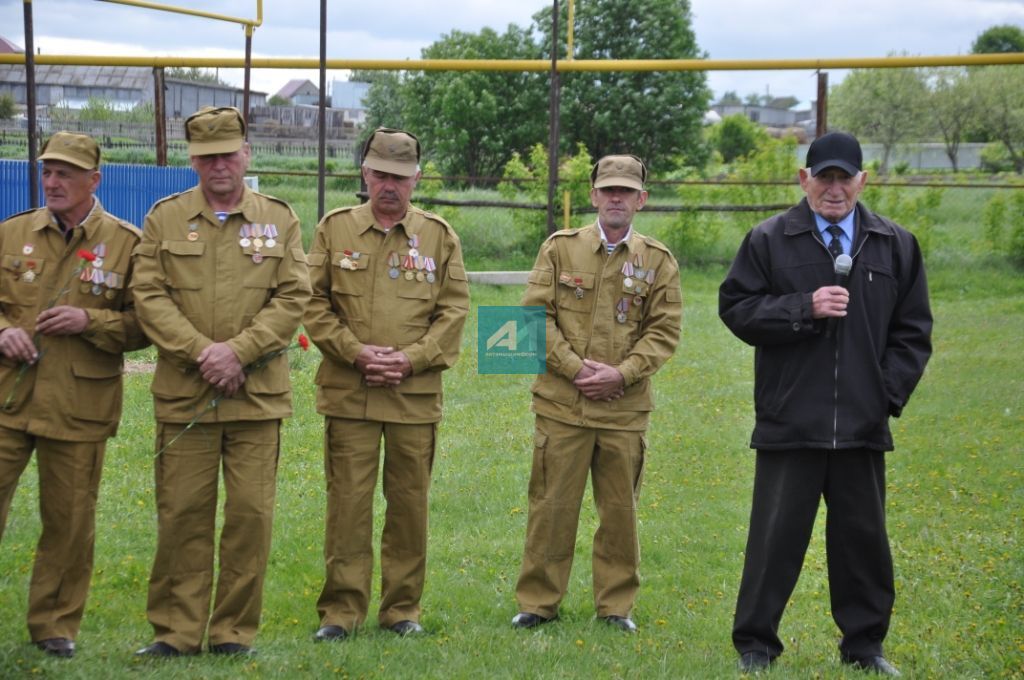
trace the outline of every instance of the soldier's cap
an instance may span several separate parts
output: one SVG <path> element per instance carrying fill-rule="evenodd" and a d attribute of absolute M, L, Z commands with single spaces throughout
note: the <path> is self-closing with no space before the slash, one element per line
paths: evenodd
<path fill-rule="evenodd" d="M 830 167 L 838 167 L 851 175 L 856 175 L 861 171 L 863 162 L 861 146 L 856 138 L 851 134 L 836 131 L 826 133 L 812 142 L 807 152 L 806 165 L 812 176 L 816 176 L 824 170 Z"/>
<path fill-rule="evenodd" d="M 643 191 L 647 175 L 647 169 L 642 160 L 634 155 L 609 155 L 601 158 L 593 167 L 591 174 L 592 187 L 596 189 L 617 186 Z"/>
<path fill-rule="evenodd" d="M 40 161 L 50 160 L 61 161 L 83 169 L 90 170 L 99 168 L 101 155 L 100 147 L 89 135 L 64 131 L 60 131 L 53 134 L 47 141 L 38 157 Z"/>
<path fill-rule="evenodd" d="M 188 142 L 188 152 L 190 156 L 196 156 L 234 153 L 241 148 L 245 140 L 246 124 L 239 110 L 234 107 L 203 107 L 185 120 L 185 135 Z"/>
<path fill-rule="evenodd" d="M 405 131 L 389 128 L 381 127 L 376 129 L 366 141 L 363 148 L 363 165 L 373 170 L 410 178 L 418 172 L 421 151 L 419 141 L 414 135 Z"/>

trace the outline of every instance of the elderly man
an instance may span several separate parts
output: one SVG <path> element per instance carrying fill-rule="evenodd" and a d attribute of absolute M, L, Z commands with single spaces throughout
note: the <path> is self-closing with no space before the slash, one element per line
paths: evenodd
<path fill-rule="evenodd" d="M 458 357 L 463 326 L 469 307 L 468 285 L 458 236 L 443 219 L 410 205 L 410 197 L 420 177 L 418 140 L 406 131 L 382 128 L 375 130 L 364 145 L 362 171 L 369 193 L 369 203 L 333 210 L 318 225 L 309 257 L 313 296 L 304 318 L 305 329 L 324 355 L 317 376 L 317 411 L 325 416 L 325 469 L 327 480 L 326 580 L 317 605 L 321 625 L 314 638 L 319 641 L 344 639 L 366 620 L 372 575 L 373 497 L 379 468 L 380 446 L 384 439 L 383 486 L 387 506 L 381 542 L 381 597 L 377 623 L 400 635 L 423 633 L 419 620 L 426 565 L 428 496 L 438 423 L 442 415 L 442 374 Z"/>
<path fill-rule="evenodd" d="M 671 357 L 678 343 L 682 315 L 678 265 L 666 246 L 633 230 L 632 219 L 647 201 L 645 164 L 633 155 L 614 155 L 601 158 L 591 172 L 591 202 L 598 211 L 598 222 L 581 229 L 556 232 L 544 243 L 531 272 L 523 304 L 541 306 L 546 310 L 547 373 L 538 376 L 532 388 L 536 418 L 526 543 L 516 593 L 520 612 L 511 620 L 514 628 L 531 628 L 555 619 L 568 585 L 581 505 L 589 471 L 600 521 L 593 544 L 593 583 L 598 618 L 629 633 L 638 630 L 630 616 L 639 587 L 638 567 L 640 558 L 636 512 L 646 454 L 646 433 L 653 404 L 650 377 Z"/>
<path fill-rule="evenodd" d="M 826 542 L 832 616 L 843 635 L 839 645 L 842 663 L 883 674 L 899 675 L 882 653 L 894 601 L 893 565 L 885 525 L 885 452 L 894 449 L 888 418 L 901 415 L 930 358 L 932 320 L 921 250 L 912 234 L 857 201 L 866 183 L 860 144 L 851 134 L 831 132 L 813 141 L 798 179 L 806 196 L 797 206 L 758 225 L 747 235 L 720 290 L 720 318 L 739 339 L 755 347 L 755 425 L 750 446 L 757 450 L 751 520 L 733 631 L 741 671 L 754 672 L 767 668 L 784 650 L 777 631 L 784 608 L 796 584 L 822 496 L 827 503 Z"/>
<path fill-rule="evenodd" d="M 292 411 L 288 358 L 284 353 L 298 325 L 310 292 L 298 218 L 285 202 L 250 190 L 243 181 L 250 157 L 242 115 L 234 108 L 205 108 L 188 117 L 185 126 L 192 166 L 199 176 L 199 186 L 156 203 L 146 218 L 143 239 L 136 252 L 137 277 L 132 286 L 141 324 L 160 352 L 152 384 L 157 424 L 155 471 L 158 517 L 158 544 L 149 584 L 148 615 L 156 640 L 136 653 L 142 656 L 170 656 L 198 653 L 208 628 L 209 651 L 216 654 L 249 654 L 259 624 L 265 571 L 270 546 L 281 423 Z M 223 466 L 226 495 L 215 599 L 210 613 L 214 574 L 214 540 L 219 471 Z"/>
<path fill-rule="evenodd" d="M 0 461 L 0 532 L 2 536 L 15 487 L 34 450 L 37 454 L 42 529 L 29 590 L 28 626 L 33 642 L 46 653 L 63 657 L 73 657 L 93 567 L 96 504 L 106 440 L 116 433 L 121 411 L 123 352 L 147 345 L 136 319 L 127 286 L 132 274 L 131 252 L 141 237 L 138 229 L 106 212 L 94 194 L 101 181 L 99 148 L 94 140 L 83 134 L 57 132 L 48 140 L 41 155 L 46 207 L 15 215 L 0 225 L 0 252 L 4 271 L 0 281 Z"/>

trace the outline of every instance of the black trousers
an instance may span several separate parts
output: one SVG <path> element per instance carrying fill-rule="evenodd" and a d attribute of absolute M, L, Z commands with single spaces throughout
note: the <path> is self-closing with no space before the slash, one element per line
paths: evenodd
<path fill-rule="evenodd" d="M 829 586 L 832 616 L 843 635 L 839 648 L 843 657 L 853 659 L 882 654 L 882 644 L 888 630 L 894 599 L 893 565 L 885 525 L 885 486 L 884 453 L 870 449 L 757 451 L 751 520 L 733 630 L 733 642 L 738 652 L 763 651 L 773 658 L 781 654 L 784 647 L 777 633 L 783 611 L 796 584 L 811 536 L 820 498 L 824 497 L 827 506 L 826 543 Z"/>

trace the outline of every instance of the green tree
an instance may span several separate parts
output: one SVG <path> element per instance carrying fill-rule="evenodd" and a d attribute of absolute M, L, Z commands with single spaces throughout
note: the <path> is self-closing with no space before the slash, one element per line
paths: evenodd
<path fill-rule="evenodd" d="M 267 102 L 269 106 L 289 106 L 290 102 L 286 99 L 276 94 L 271 96 Z"/>
<path fill-rule="evenodd" d="M 79 111 L 79 120 L 83 121 L 100 122 L 114 120 L 116 119 L 116 113 L 111 103 L 106 100 L 94 97 L 90 97 L 87 101 L 86 105 Z"/>
<path fill-rule="evenodd" d="M 991 27 L 981 33 L 972 45 L 971 52 L 975 54 L 996 53 L 1011 53 L 1024 52 L 1024 29 L 1015 25 L 1005 24 Z"/>
<path fill-rule="evenodd" d="M 977 108 L 976 101 L 972 94 L 967 72 L 960 67 L 936 67 L 930 71 L 931 88 L 928 109 L 932 122 L 941 136 L 954 172 L 958 171 L 958 155 L 960 143 L 964 140 L 975 117 Z"/>
<path fill-rule="evenodd" d="M 165 72 L 165 77 L 174 79 L 216 84 L 230 86 L 230 84 L 220 79 L 216 71 L 212 72 L 196 67 L 168 67 Z"/>
<path fill-rule="evenodd" d="M 705 73 L 700 71 L 613 72 L 563 72 L 561 82 L 561 150 L 567 154 L 581 141 L 595 159 L 610 153 L 632 153 L 643 158 L 654 173 L 664 171 L 681 160 L 700 167 L 707 159 L 707 149 L 701 142 L 702 119 L 710 99 Z M 689 0 L 590 0 L 577 4 L 574 29 L 574 59 L 629 59 L 698 58 L 706 56 L 699 48 L 692 28 Z M 551 6 L 533 16 L 545 58 L 550 58 Z M 567 4 L 560 4 L 563 13 L 559 21 L 561 57 L 566 43 Z"/>
<path fill-rule="evenodd" d="M 882 144 L 883 152 L 880 167 L 881 174 L 887 173 L 890 154 L 896 145 L 926 129 L 928 92 L 923 70 L 919 69 L 895 68 L 857 69 L 850 72 L 845 79 L 830 91 L 830 105 L 834 127 L 846 130 L 859 137 L 862 142 L 877 142 Z"/>
<path fill-rule="evenodd" d="M 721 97 L 717 103 L 724 106 L 732 106 L 741 105 L 742 101 L 736 92 L 737 91 L 726 91 Z"/>
<path fill-rule="evenodd" d="M 372 131 L 379 127 L 407 129 L 403 112 L 401 89 L 404 83 L 401 72 L 353 70 L 350 75 L 350 81 L 371 83 L 371 85 L 364 100 L 366 111 L 366 123 L 360 139 L 360 145 L 367 139 Z M 420 137 L 421 131 L 409 130 Z"/>
<path fill-rule="evenodd" d="M 420 138 L 426 151 L 447 174 L 475 176 L 498 176 L 514 151 L 525 151 L 533 144 L 545 138 L 546 73 L 499 71 L 420 71 L 409 73 L 400 88 L 403 121 Z M 459 31 L 453 31 L 422 51 L 423 59 L 531 59 L 539 56 L 530 31 L 511 24 L 503 35 L 485 27 L 477 34 Z"/>
<path fill-rule="evenodd" d="M 970 78 L 977 103 L 977 114 L 980 125 L 992 139 L 1002 143 L 1006 150 L 1017 174 L 1024 174 L 1024 70 L 1017 66 L 991 66 L 972 69 Z"/>
<path fill-rule="evenodd" d="M 16 103 L 13 96 L 9 93 L 2 93 L 0 96 L 0 120 L 8 120 L 13 118 L 16 110 Z"/>
<path fill-rule="evenodd" d="M 724 162 L 730 163 L 739 158 L 746 157 L 765 141 L 767 134 L 765 130 L 742 114 L 735 114 L 724 117 L 722 121 L 711 128 L 709 135 L 712 146 L 720 153 Z"/>

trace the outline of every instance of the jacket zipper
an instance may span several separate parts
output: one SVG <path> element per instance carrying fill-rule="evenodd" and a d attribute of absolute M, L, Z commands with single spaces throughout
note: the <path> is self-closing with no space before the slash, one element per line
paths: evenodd
<path fill-rule="evenodd" d="M 833 429 L 832 448 L 836 451 L 838 444 L 838 410 L 839 388 L 839 349 L 840 335 L 837 331 L 834 358 L 834 389 L 833 412 Z M 851 260 L 855 259 L 859 254 L 863 247 L 868 235 L 866 233 L 856 251 L 852 255 Z M 834 263 L 835 258 L 822 241 L 822 245 L 832 258 Z"/>

